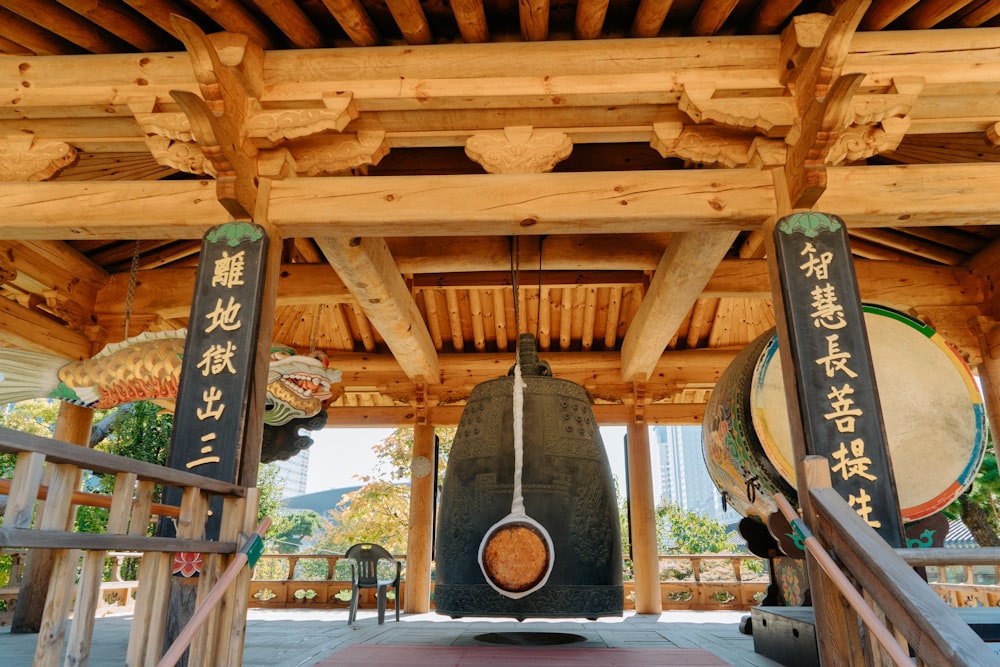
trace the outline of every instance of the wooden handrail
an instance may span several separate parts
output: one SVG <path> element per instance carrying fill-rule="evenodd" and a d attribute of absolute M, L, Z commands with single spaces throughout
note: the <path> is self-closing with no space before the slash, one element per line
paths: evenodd
<path fill-rule="evenodd" d="M 223 496 L 245 497 L 245 489 L 238 485 L 217 480 L 198 474 L 166 467 L 59 441 L 54 439 L 18 431 L 5 427 L 0 427 L 0 452 L 7 453 L 35 452 L 43 455 L 48 462 L 71 464 L 95 472 L 114 474 L 122 472 L 133 473 L 140 479 L 175 487 L 193 487 Z"/>
<path fill-rule="evenodd" d="M 1000 562 L 1000 547 L 978 547 L 961 549 L 947 548 L 896 549 L 896 554 L 910 566 L 980 565 L 996 566 Z"/>
<path fill-rule="evenodd" d="M 983 641 L 958 615 L 935 594 L 927 584 L 855 511 L 832 487 L 814 487 L 809 490 L 812 510 L 815 515 L 813 528 L 821 545 L 832 550 L 843 566 L 871 599 L 876 600 L 892 627 L 910 644 L 924 665 L 945 667 L 983 667 L 996 665 L 996 658 Z"/>
<path fill-rule="evenodd" d="M 0 547 L 16 547 L 58 549 L 75 549 L 105 551 L 124 549 L 135 551 L 162 552 L 172 552 L 183 551 L 188 552 L 233 554 L 237 547 L 236 543 L 194 539 L 138 536 L 102 533 L 89 533 L 28 528 L 16 528 L 0 527 Z"/>
<path fill-rule="evenodd" d="M 833 488 L 812 488 L 810 493 L 821 530 L 822 542 L 831 548 L 850 573 L 880 606 L 892 624 L 919 652 L 919 656 L 926 664 L 947 667 L 996 665 L 995 657 L 982 641 L 925 583 L 872 528 L 868 526 Z"/>
<path fill-rule="evenodd" d="M 81 505 L 106 509 L 110 509 L 112 501 L 112 496 L 79 491 L 73 491 L 72 496 L 72 504 Z M 180 508 L 175 506 L 153 503 L 151 507 L 151 513 L 158 516 L 179 517 Z M 7 479 L 0 479 L 0 495 L 9 494 L 11 487 L 12 481 Z M 37 499 L 42 500 L 48 499 L 48 486 L 42 485 L 38 487 Z"/>
<path fill-rule="evenodd" d="M 863 596 L 858 592 L 818 541 L 804 524 L 795 511 L 782 494 L 776 494 L 774 499 L 783 515 L 793 528 L 803 539 L 806 548 L 858 615 L 864 624 L 879 642 L 897 667 L 911 667 L 912 663 L 908 655 L 898 643 L 892 633 L 881 621 L 865 601 Z"/>

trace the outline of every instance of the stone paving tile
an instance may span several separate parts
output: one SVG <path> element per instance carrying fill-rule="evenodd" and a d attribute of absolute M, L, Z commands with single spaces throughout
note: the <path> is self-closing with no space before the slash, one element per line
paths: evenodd
<path fill-rule="evenodd" d="M 737 667 L 781 667 L 753 651 L 752 638 L 738 633 L 737 627 L 741 614 L 733 612 L 666 612 L 658 616 L 629 614 L 620 618 L 603 618 L 596 621 L 577 619 L 532 619 L 520 622 L 511 619 L 481 618 L 456 620 L 434 614 L 403 616 L 398 624 L 390 619 L 379 627 L 375 610 L 360 610 L 356 624 L 346 625 L 347 610 L 254 610 L 249 611 L 243 667 L 311 667 L 345 646 L 361 643 L 371 643 L 467 646 L 484 644 L 475 636 L 492 633 L 568 633 L 582 636 L 586 640 L 570 646 L 625 648 L 697 647 L 707 649 Z M 131 617 L 125 615 L 97 619 L 89 667 L 122 667 L 127 648 Z M 37 635 L 11 635 L 8 628 L 0 628 L 0 666 L 5 667 L 28 667 L 32 665 Z"/>

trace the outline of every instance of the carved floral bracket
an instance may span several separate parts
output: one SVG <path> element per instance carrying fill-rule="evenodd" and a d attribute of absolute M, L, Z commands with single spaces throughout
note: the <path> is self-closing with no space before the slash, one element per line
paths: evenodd
<path fill-rule="evenodd" d="M 66 143 L 54 141 L 41 141 L 29 133 L 21 133 L 8 136 L 0 140 L 0 181 L 8 182 L 19 181 L 43 181 L 52 177 L 65 167 L 74 163 L 77 158 L 77 151 Z"/>
<path fill-rule="evenodd" d="M 226 32 L 206 36 L 194 23 L 176 16 L 171 19 L 189 54 L 202 95 L 187 91 L 170 92 L 181 112 L 163 110 L 154 98 L 128 100 L 133 115 L 147 137 L 147 144 L 157 162 L 184 172 L 213 175 L 219 182 L 220 199 L 234 215 L 245 216 L 255 197 L 256 180 L 260 175 L 279 179 L 293 174 L 310 175 L 344 172 L 378 162 L 389 150 L 384 133 L 339 134 L 359 115 L 351 92 L 325 93 L 309 107 L 270 109 L 260 100 L 263 88 L 263 51 L 245 36 Z"/>

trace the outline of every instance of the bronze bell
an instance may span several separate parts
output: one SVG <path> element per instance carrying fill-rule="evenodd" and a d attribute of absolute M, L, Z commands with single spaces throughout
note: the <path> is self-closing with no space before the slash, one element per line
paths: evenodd
<path fill-rule="evenodd" d="M 437 612 L 451 616 L 570 617 L 593 618 L 623 614 L 622 558 L 617 505 L 613 477 L 586 390 L 571 382 L 553 377 L 548 364 L 539 360 L 533 335 L 523 333 L 519 340 L 519 363 L 523 384 L 523 453 L 520 489 L 527 521 L 513 521 L 503 540 L 491 545 L 516 580 L 507 591 L 499 577 L 488 582 L 480 563 L 487 536 L 512 513 L 512 504 L 517 505 L 515 484 L 514 367 L 507 376 L 481 383 L 473 389 L 459 423 L 449 459 L 441 497 L 436 537 L 435 605 Z"/>

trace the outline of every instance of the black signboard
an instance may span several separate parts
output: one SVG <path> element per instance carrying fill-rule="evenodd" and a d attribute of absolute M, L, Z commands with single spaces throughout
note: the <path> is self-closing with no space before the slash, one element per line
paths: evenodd
<path fill-rule="evenodd" d="M 857 513 L 893 547 L 904 547 L 902 526 L 863 313 L 846 227 L 838 216 L 805 211 L 781 218 L 774 228 L 776 257 L 803 427 L 805 454 L 821 455 L 829 460 L 833 485 Z"/>
<path fill-rule="evenodd" d="M 248 222 L 233 222 L 209 229 L 203 239 L 178 391 L 168 466 L 228 482 L 236 483 L 260 322 L 260 306 L 263 290 L 268 238 L 262 227 Z M 206 531 L 206 539 L 218 539 L 219 506 L 215 506 Z M 177 488 L 167 488 L 164 492 L 164 503 L 179 505 L 183 493 Z M 175 535 L 172 522 L 161 522 L 160 535 Z"/>

